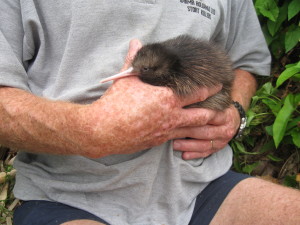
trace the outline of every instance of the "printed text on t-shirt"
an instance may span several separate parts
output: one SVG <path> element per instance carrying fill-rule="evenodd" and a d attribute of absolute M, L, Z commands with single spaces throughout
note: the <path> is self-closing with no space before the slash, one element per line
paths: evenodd
<path fill-rule="evenodd" d="M 180 0 L 180 3 L 185 4 L 187 8 L 188 12 L 196 13 L 205 17 L 209 19 L 211 19 L 212 15 L 215 15 L 216 11 L 215 9 L 204 3 L 200 1 L 190 0 Z"/>

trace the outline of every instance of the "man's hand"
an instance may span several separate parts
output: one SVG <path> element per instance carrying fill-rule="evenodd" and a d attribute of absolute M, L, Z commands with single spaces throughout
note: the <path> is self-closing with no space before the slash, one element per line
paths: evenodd
<path fill-rule="evenodd" d="M 240 116 L 236 108 L 232 105 L 231 107 L 227 109 L 223 112 L 216 113 L 214 118 L 210 121 L 206 125 L 198 127 L 192 127 L 182 128 L 183 132 L 185 132 L 188 138 L 189 137 L 193 139 L 178 139 L 174 141 L 174 149 L 176 150 L 183 151 L 183 159 L 190 159 L 197 158 L 206 157 L 219 150 L 225 147 L 235 134 L 240 124 Z"/>
<path fill-rule="evenodd" d="M 237 131 L 240 125 L 240 116 L 236 108 L 232 105 L 231 107 L 222 112 L 217 113 L 212 111 L 208 114 L 213 113 L 216 117 L 209 117 L 213 119 L 208 121 L 208 123 L 203 126 L 195 127 L 187 127 L 182 129 L 182 132 L 185 133 L 186 137 L 190 137 L 194 139 L 179 139 L 174 141 L 174 149 L 179 151 L 183 151 L 183 159 L 191 159 L 203 157 L 206 157 L 215 152 L 220 150 L 226 146 L 229 141 L 233 138 Z M 254 77 L 249 73 L 243 70 L 236 69 L 235 72 L 235 79 L 232 92 L 232 96 L 233 100 L 237 101 L 243 106 L 245 110 L 248 108 L 251 98 L 254 94 L 256 90 L 256 81 Z"/>

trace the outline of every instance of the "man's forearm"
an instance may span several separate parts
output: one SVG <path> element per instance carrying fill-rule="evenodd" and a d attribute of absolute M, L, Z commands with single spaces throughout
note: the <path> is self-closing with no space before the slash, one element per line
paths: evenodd
<path fill-rule="evenodd" d="M 84 124 L 84 118 L 81 118 L 80 109 L 85 106 L 64 102 L 51 101 L 37 97 L 24 91 L 13 88 L 8 88 L 4 87 L 0 89 L 0 143 L 8 146 L 35 152 L 43 152 L 57 154 L 83 154 L 82 149 L 81 142 L 89 133 Z"/>
<path fill-rule="evenodd" d="M 219 87 L 214 89 L 198 89 L 196 94 L 180 100 L 169 88 L 149 85 L 142 82 L 137 77 L 129 77 L 116 82 L 110 87 L 100 99 L 89 105 L 82 105 L 65 102 L 53 101 L 41 98 L 19 89 L 6 87 L 0 88 L 0 143 L 4 145 L 33 152 L 57 154 L 68 154 L 81 155 L 94 158 L 107 156 L 113 154 L 128 154 L 159 145 L 171 139 L 182 137 L 181 127 L 201 125 L 215 115 L 207 116 L 206 110 L 196 109 L 184 109 L 183 106 L 198 102 L 219 91 Z"/>
<path fill-rule="evenodd" d="M 244 108 L 246 110 L 248 109 L 252 96 L 256 93 L 257 83 L 255 78 L 252 74 L 248 72 L 243 70 L 238 69 L 236 70 L 235 71 L 235 78 L 232 91 L 232 97 L 234 101 L 238 101 Z"/>

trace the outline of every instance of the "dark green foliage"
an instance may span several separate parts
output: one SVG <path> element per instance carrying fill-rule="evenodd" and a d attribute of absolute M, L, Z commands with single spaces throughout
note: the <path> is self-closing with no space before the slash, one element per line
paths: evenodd
<path fill-rule="evenodd" d="M 271 176 L 275 178 L 280 182 L 284 184 L 299 188 L 299 184 L 295 179 L 296 175 L 300 172 L 300 84 L 300 46 L 299 42 L 300 36 L 300 28 L 299 24 L 300 14 L 300 0 L 254 0 L 255 7 L 268 45 L 273 58 L 272 71 L 271 77 L 267 78 L 258 78 L 259 84 L 259 88 L 256 94 L 253 98 L 249 109 L 247 113 L 248 118 L 246 131 L 242 140 L 234 140 L 230 143 L 234 150 L 235 159 L 234 164 L 234 168 L 239 171 L 255 175 Z"/>

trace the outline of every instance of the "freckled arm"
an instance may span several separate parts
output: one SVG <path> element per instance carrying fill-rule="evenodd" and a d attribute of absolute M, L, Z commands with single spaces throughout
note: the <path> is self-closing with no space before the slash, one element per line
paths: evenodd
<path fill-rule="evenodd" d="M 255 93 L 257 88 L 257 83 L 255 77 L 250 73 L 244 70 L 238 69 L 236 70 L 235 71 L 235 77 L 232 90 L 232 97 L 234 101 L 238 101 L 244 108 L 246 110 L 248 109 L 252 97 Z"/>

